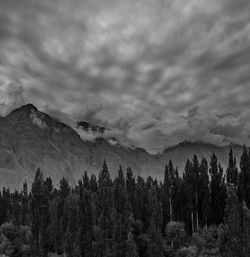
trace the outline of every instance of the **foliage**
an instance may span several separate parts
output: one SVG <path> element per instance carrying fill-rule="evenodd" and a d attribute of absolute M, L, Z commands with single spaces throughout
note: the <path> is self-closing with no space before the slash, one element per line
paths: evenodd
<path fill-rule="evenodd" d="M 196 257 L 197 255 L 197 248 L 193 246 L 189 246 L 191 247 L 184 247 L 178 250 L 176 254 L 176 257 Z"/>
<path fill-rule="evenodd" d="M 25 182 L 22 190 L 11 192 L 5 187 L 0 194 L 0 256 L 15 257 L 31 256 L 38 257 L 56 256 L 79 257 L 167 257 L 204 257 L 208 256 L 221 257 L 241 257 L 249 256 L 250 248 L 250 213 L 249 209 L 250 201 L 250 154 L 245 146 L 241 160 L 239 173 L 236 164 L 236 160 L 231 149 L 229 156 L 228 169 L 224 172 L 214 153 L 209 163 L 203 157 L 200 161 L 197 156 L 187 162 L 182 178 L 171 161 L 165 166 L 164 180 L 159 182 L 151 177 L 134 176 L 130 167 L 124 175 L 122 167 L 119 168 L 117 177 L 111 178 L 106 160 L 98 176 L 84 172 L 82 177 L 75 186 L 70 185 L 66 178 L 61 179 L 59 189 L 55 187 L 51 178 L 44 178 L 42 171 L 38 168 L 30 192 Z"/>
<path fill-rule="evenodd" d="M 31 250 L 30 246 L 31 240 L 31 232 L 29 227 L 25 227 L 21 226 L 19 229 L 18 227 L 13 225 L 13 223 L 5 223 L 1 225 L 0 230 L 0 256 L 13 257 L 18 257 L 16 256 L 25 257 L 31 256 Z"/>
<path fill-rule="evenodd" d="M 186 239 L 186 235 L 184 223 L 176 222 L 172 222 L 174 221 L 170 222 L 169 222 L 166 227 L 166 236 L 168 241 L 173 242 L 175 248 L 179 248 L 182 244 L 183 245 Z"/>

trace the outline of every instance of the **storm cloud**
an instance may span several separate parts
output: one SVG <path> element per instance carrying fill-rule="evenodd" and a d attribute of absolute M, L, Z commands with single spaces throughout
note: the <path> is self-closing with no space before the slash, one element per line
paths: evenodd
<path fill-rule="evenodd" d="M 239 143 L 250 144 L 250 4 L 249 0 L 123 0 L 35 0 L 31 1 L 19 0 L 0 0 L 0 111 L 3 116 L 13 108 L 29 102 L 72 125 L 78 120 L 86 120 L 107 127 L 121 142 L 143 147 L 150 151 L 156 152 L 184 140 L 199 140 L 218 144 Z"/>

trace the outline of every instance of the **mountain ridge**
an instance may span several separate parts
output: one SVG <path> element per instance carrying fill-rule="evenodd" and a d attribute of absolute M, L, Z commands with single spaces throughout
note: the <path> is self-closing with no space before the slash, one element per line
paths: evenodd
<path fill-rule="evenodd" d="M 175 146 L 166 149 L 160 154 L 151 154 L 143 148 L 113 144 L 104 138 L 97 138 L 94 142 L 82 140 L 77 131 L 66 124 L 61 122 L 45 113 L 41 112 L 33 104 L 28 104 L 14 110 L 0 120 L 0 187 L 7 185 L 12 188 L 20 188 L 25 179 L 31 185 L 36 169 L 39 168 L 43 171 L 45 176 L 50 176 L 58 186 L 61 177 L 65 176 L 73 185 L 80 178 L 85 170 L 96 175 L 98 175 L 103 163 L 106 158 L 110 172 L 113 177 L 117 174 L 120 164 L 126 172 L 127 167 L 131 167 L 135 175 L 140 175 L 144 177 L 151 176 L 159 179 L 163 178 L 165 166 L 171 158 L 173 163 L 179 169 L 180 175 L 183 172 L 186 160 L 195 154 L 200 158 L 204 157 L 209 158 L 214 151 L 223 167 L 226 168 L 228 155 L 230 148 L 234 148 L 236 157 L 239 158 L 243 147 L 231 145 L 222 147 L 207 143 L 202 142 L 198 143 L 185 141 Z"/>

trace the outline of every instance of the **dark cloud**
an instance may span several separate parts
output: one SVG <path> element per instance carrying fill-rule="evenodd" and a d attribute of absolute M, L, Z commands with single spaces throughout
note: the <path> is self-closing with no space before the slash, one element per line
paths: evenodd
<path fill-rule="evenodd" d="M 118 137 L 121 142 L 145 147 L 149 150 L 156 151 L 184 140 L 202 140 L 222 144 L 230 142 L 249 143 L 250 125 L 249 97 L 250 91 L 250 48 L 250 4 L 248 0 L 187 0 L 138 0 L 134 1 L 110 0 L 63 0 L 45 1 L 2 0 L 0 4 L 0 92 L 1 96 L 0 111 L 3 114 L 25 102 L 32 102 L 40 108 L 70 125 L 74 125 L 76 121 L 84 119 L 108 127 L 110 135 Z"/>

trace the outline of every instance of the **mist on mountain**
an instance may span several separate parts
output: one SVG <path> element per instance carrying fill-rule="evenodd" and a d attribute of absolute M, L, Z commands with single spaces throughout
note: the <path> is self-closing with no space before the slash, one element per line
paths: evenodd
<path fill-rule="evenodd" d="M 0 186 L 7 185 L 11 188 L 20 188 L 24 181 L 30 183 L 34 176 L 35 171 L 38 167 L 43 171 L 46 176 L 50 176 L 57 185 L 62 177 L 66 177 L 73 185 L 82 175 L 83 171 L 87 170 L 91 173 L 98 174 L 105 158 L 107 160 L 112 178 L 116 175 L 121 164 L 124 169 L 131 167 L 136 175 L 140 175 L 144 177 L 150 176 L 162 180 L 165 166 L 171 159 L 181 175 L 184 170 L 185 164 L 188 158 L 192 159 L 195 154 L 200 158 L 204 157 L 209 159 L 214 152 L 221 163 L 222 167 L 227 168 L 228 154 L 231 147 L 234 149 L 235 155 L 238 160 L 243 148 L 237 145 L 219 146 L 201 142 L 193 142 L 185 141 L 175 146 L 165 149 L 162 153 L 156 154 L 151 154 L 144 149 L 130 145 L 125 145 L 110 134 L 108 129 L 101 126 L 84 121 L 79 121 L 75 129 L 69 126 L 52 117 L 45 113 L 41 112 L 32 104 L 28 104 L 10 112 L 7 116 L 0 118 L 0 171 L 1 179 Z"/>

